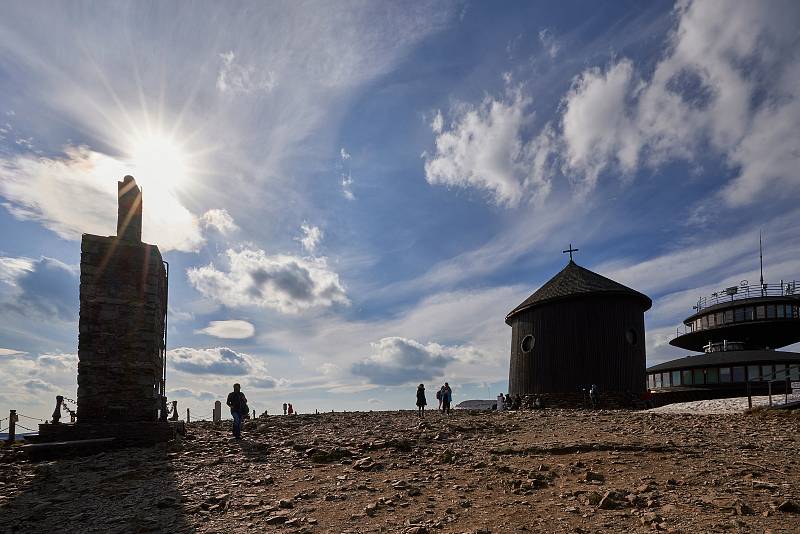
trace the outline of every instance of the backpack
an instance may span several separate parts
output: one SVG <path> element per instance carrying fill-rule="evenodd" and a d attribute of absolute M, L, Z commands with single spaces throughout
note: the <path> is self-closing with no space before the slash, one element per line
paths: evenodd
<path fill-rule="evenodd" d="M 442 398 L 442 393 L 440 389 L 436 394 L 436 398 L 437 400 L 441 400 Z"/>

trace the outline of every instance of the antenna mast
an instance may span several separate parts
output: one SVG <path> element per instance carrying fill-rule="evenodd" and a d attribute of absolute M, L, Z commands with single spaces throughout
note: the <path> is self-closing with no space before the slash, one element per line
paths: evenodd
<path fill-rule="evenodd" d="M 759 236 L 759 243 L 760 265 L 760 280 L 762 296 L 763 296 L 764 288 L 763 265 L 763 257 L 762 236 L 762 232 L 760 229 Z"/>

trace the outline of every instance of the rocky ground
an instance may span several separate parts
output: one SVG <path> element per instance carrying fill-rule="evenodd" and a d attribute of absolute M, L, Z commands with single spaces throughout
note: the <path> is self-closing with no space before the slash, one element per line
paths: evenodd
<path fill-rule="evenodd" d="M 231 441 L 227 424 L 192 423 L 185 438 L 154 449 L 126 449 L 82 458 L 32 463 L 7 452 L 0 460 L 0 532 L 256 532 L 277 530 L 288 533 L 323 532 L 484 533 L 525 532 L 800 532 L 800 414 L 794 412 L 716 415 L 691 415 L 638 412 L 546 410 L 541 412 L 428 414 L 422 422 L 411 412 L 380 412 L 268 417 L 249 422 L 241 442 Z"/>

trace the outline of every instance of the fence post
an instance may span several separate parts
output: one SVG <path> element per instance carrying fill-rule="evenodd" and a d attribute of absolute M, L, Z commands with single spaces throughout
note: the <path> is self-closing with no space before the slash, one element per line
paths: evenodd
<path fill-rule="evenodd" d="M 752 402 L 751 387 L 751 383 L 749 380 L 747 383 L 748 408 L 748 409 L 752 409 Z"/>
<path fill-rule="evenodd" d="M 191 409 L 187 408 L 186 413 L 186 423 L 189 423 L 190 421 L 190 410 Z"/>
<path fill-rule="evenodd" d="M 784 387 L 785 394 L 785 398 L 784 405 L 788 404 L 788 393 L 790 386 L 790 379 L 787 375 L 785 382 L 785 389 Z M 787 365 L 787 370 L 786 368 L 787 373 L 789 372 L 789 368 Z"/>
<path fill-rule="evenodd" d="M 768 388 L 769 402 L 769 406 L 772 407 L 773 406 L 772 399 L 772 380 L 768 381 Z"/>
<path fill-rule="evenodd" d="M 10 410 L 9 420 L 9 424 L 8 433 L 9 433 L 8 440 L 9 444 L 13 444 L 15 440 L 15 424 L 17 419 L 16 410 Z"/>

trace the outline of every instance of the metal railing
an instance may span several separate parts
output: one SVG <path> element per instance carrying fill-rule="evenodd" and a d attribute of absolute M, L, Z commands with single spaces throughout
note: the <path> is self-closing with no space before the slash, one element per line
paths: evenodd
<path fill-rule="evenodd" d="M 800 295 L 800 282 L 795 280 L 789 281 L 782 281 L 778 284 L 764 284 L 750 285 L 747 280 L 742 280 L 738 286 L 732 286 L 715 292 L 708 296 L 701 297 L 693 308 L 698 312 L 705 308 L 723 303 L 752 298 L 772 296 L 787 296 Z"/>

